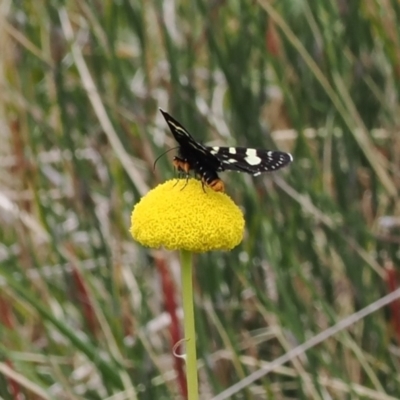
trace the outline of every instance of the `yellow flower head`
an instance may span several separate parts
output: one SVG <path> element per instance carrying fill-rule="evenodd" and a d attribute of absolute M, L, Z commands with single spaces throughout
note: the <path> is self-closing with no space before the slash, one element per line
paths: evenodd
<path fill-rule="evenodd" d="M 187 183 L 185 179 L 174 179 L 159 185 L 148 193 L 135 205 L 131 218 L 131 227 L 130 231 L 134 239 L 146 247 L 158 248 L 162 246 L 170 250 L 181 249 L 196 252 L 204 252 L 214 250 L 230 250 L 239 244 L 243 238 L 244 228 L 244 219 L 241 211 L 225 193 L 216 192 L 204 185 L 204 191 L 200 181 L 191 178 Z"/>

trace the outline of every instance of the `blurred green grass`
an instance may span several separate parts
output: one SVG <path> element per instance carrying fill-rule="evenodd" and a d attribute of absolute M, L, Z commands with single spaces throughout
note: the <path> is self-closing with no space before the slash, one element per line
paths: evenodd
<path fill-rule="evenodd" d="M 400 38 L 399 3 L 395 1 L 257 2 L 149 1 L 85 2 L 3 2 L 0 6 L 0 113 L 1 117 L 0 176 L 0 398 L 15 399 L 22 393 L 29 399 L 174 399 L 180 397 L 179 367 L 172 355 L 167 296 L 179 298 L 178 261 L 175 254 L 141 248 L 128 234 L 131 208 L 148 189 L 174 175 L 170 154 L 160 159 L 153 172 L 153 162 L 160 153 L 175 144 L 157 108 L 166 109 L 189 129 L 195 138 L 209 143 L 274 148 L 293 152 L 295 162 L 283 172 L 255 178 L 224 173 L 227 191 L 245 211 L 247 230 L 244 242 L 232 252 L 199 255 L 196 259 L 196 317 L 200 365 L 201 399 L 208 399 L 309 338 L 386 294 L 397 285 L 399 246 L 398 197 L 400 154 L 399 117 Z M 249 399 L 352 398 L 399 399 L 399 303 L 390 309 L 380 310 L 260 380 L 235 397 Z M 174 278 L 167 290 L 162 284 L 165 274 L 164 264 Z"/>

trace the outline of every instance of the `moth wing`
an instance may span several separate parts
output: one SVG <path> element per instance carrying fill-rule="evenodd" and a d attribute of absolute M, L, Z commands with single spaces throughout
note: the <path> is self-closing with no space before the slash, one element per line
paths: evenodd
<path fill-rule="evenodd" d="M 199 163 L 202 163 L 210 167 L 215 169 L 219 169 L 221 163 L 219 159 L 214 155 L 210 152 L 209 148 L 200 143 L 196 141 L 186 129 L 175 119 L 169 114 L 160 108 L 160 112 L 161 112 L 169 127 L 175 139 L 180 146 L 180 151 L 185 154 L 190 154 L 191 158 L 195 157 Z"/>
<path fill-rule="evenodd" d="M 250 148 L 236 147 L 220 147 L 216 146 L 207 148 L 221 163 L 220 170 L 229 170 L 250 173 L 248 174 L 258 175 L 264 172 L 269 172 L 278 170 L 293 161 L 291 154 L 284 152 Z"/>

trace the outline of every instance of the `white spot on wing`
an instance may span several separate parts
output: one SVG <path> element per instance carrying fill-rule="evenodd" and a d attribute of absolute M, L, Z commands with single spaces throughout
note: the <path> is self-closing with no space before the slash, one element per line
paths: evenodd
<path fill-rule="evenodd" d="M 232 154 L 236 154 L 236 148 L 234 147 L 230 147 L 229 149 L 229 153 Z"/>
<path fill-rule="evenodd" d="M 210 150 L 209 150 L 211 154 L 216 155 L 219 151 L 220 148 L 218 146 L 214 146 L 213 148 L 212 146 Z"/>
<path fill-rule="evenodd" d="M 248 149 L 246 150 L 246 154 L 245 161 L 250 165 L 257 165 L 261 163 L 262 161 L 262 159 L 261 158 L 257 156 L 257 151 L 254 149 Z"/>

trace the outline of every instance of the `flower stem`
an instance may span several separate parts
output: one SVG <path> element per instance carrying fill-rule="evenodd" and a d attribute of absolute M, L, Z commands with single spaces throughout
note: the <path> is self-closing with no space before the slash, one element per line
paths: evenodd
<path fill-rule="evenodd" d="M 188 400 L 198 400 L 198 385 L 197 368 L 196 345 L 196 341 L 194 317 L 193 294 L 192 258 L 192 253 L 185 250 L 181 250 L 181 268 L 182 290 L 184 318 L 184 332 L 186 347 L 186 373 L 188 393 Z"/>

